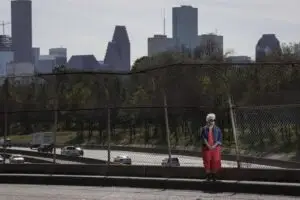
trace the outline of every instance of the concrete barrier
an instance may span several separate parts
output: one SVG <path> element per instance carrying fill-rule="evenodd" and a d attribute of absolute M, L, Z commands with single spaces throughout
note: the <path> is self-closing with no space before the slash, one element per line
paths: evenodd
<path fill-rule="evenodd" d="M 107 162 L 103 160 L 96 159 L 90 158 L 80 157 L 76 157 L 61 155 L 57 154 L 56 157 L 57 159 L 67 161 L 82 163 L 87 164 L 106 164 Z M 18 154 L 30 156 L 36 157 L 47 158 L 53 158 L 53 154 L 47 153 L 42 153 L 31 151 L 22 150 L 10 149 L 6 149 L 6 151 L 5 152 L 9 154 Z M 2 149 L 0 149 L 0 153 L 2 153 L 5 151 Z"/>
<path fill-rule="evenodd" d="M 178 178 L 199 179 L 203 179 L 205 175 L 203 168 L 195 167 L 172 167 L 150 166 L 130 166 L 110 165 L 112 166 L 104 165 L 85 165 L 63 164 L 56 165 L 50 164 L 27 164 L 23 165 L 12 164 L 8 165 L 0 165 L 0 173 L 34 174 L 52 174 L 75 175 L 87 175 L 110 176 L 144 177 L 161 178 Z M 219 179 L 224 180 L 254 181 L 283 182 L 296 183 L 300 183 L 300 170 L 288 169 L 247 169 L 225 168 L 218 174 Z"/>
<path fill-rule="evenodd" d="M 170 189 L 191 190 L 201 190 L 207 192 L 216 192 L 225 193 L 223 192 L 238 193 L 262 194 L 277 195 L 300 196 L 300 184 L 276 184 L 253 182 L 231 182 L 225 181 L 213 183 L 208 183 L 200 180 L 178 179 L 153 178 L 123 177 L 112 177 L 90 176 L 78 176 L 56 175 L 38 175 L 16 174 L 0 174 L 0 184 L 23 184 L 46 185 L 61 185 L 84 186 L 88 186 L 125 187 L 148 188 Z"/>

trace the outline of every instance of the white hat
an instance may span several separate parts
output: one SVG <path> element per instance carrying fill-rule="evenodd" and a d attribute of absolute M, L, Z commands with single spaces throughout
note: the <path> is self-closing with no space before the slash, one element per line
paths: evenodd
<path fill-rule="evenodd" d="M 207 122 L 211 120 L 215 120 L 216 119 L 216 115 L 214 113 L 210 113 L 206 116 L 206 120 Z"/>

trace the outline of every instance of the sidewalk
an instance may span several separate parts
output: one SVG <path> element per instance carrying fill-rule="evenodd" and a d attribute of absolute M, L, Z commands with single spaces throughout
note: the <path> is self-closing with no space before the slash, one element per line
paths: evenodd
<path fill-rule="evenodd" d="M 112 187 L 110 186 L 121 187 L 148 188 L 186 190 L 196 190 L 206 192 L 231 192 L 235 193 L 277 195 L 300 196 L 300 184 L 285 183 L 238 181 L 229 181 L 207 182 L 203 180 L 191 179 L 181 179 L 159 178 L 124 177 L 95 176 L 63 175 L 30 174 L 0 174 L 0 183 L 5 184 L 25 184 L 48 185 L 59 185 L 82 186 L 101 186 Z"/>

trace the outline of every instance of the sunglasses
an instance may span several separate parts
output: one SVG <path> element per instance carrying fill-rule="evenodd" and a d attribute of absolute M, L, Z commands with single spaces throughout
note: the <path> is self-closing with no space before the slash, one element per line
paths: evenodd
<path fill-rule="evenodd" d="M 209 122 L 215 122 L 215 120 L 209 120 Z"/>

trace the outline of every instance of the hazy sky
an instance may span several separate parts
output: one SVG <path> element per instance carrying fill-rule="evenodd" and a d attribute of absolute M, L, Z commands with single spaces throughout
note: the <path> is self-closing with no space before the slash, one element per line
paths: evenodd
<path fill-rule="evenodd" d="M 78 54 L 94 54 L 98 60 L 102 60 L 106 50 L 107 44 L 111 39 L 115 25 L 126 25 L 131 42 L 132 62 L 137 58 L 147 54 L 147 38 L 155 34 L 163 32 L 163 8 L 166 8 L 166 30 L 168 35 L 172 36 L 172 7 L 182 5 L 191 5 L 198 8 L 199 28 L 199 34 L 214 32 L 218 29 L 218 33 L 224 35 L 224 45 L 225 49 L 234 49 L 237 55 L 248 55 L 253 57 L 256 43 L 263 33 L 275 33 L 281 42 L 289 42 L 300 41 L 300 16 L 299 12 L 300 0 L 125 0 L 33 0 L 33 46 L 41 48 L 41 54 L 47 54 L 49 48 L 56 47 L 64 47 L 68 48 L 68 56 Z M 10 21 L 10 0 L 0 0 L 0 21 Z M 6 32 L 10 33 L 11 26 L 6 26 Z M 2 34 L 2 26 L 0 30 Z"/>

